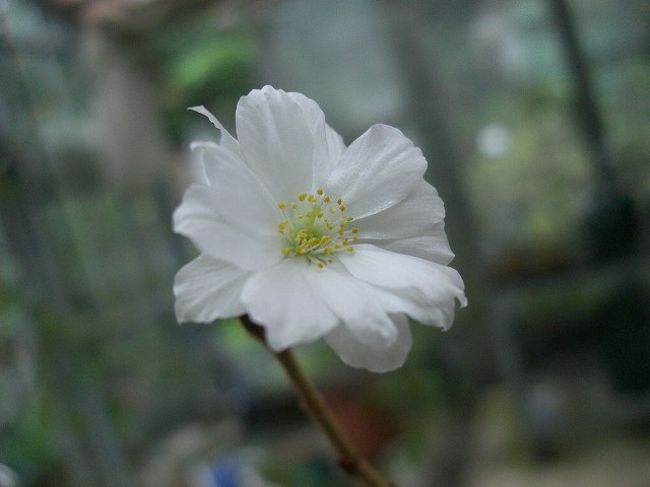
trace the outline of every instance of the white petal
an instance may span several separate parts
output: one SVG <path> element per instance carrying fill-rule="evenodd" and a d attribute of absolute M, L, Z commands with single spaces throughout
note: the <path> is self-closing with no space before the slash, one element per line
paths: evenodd
<path fill-rule="evenodd" d="M 245 173 L 249 173 L 248 179 L 256 181 L 255 188 L 242 188 L 242 192 L 248 190 L 261 191 L 270 197 L 268 190 L 255 175 L 251 173 L 244 161 L 240 148 L 239 142 L 231 136 L 211 113 L 202 107 L 193 107 L 189 109 L 207 116 L 214 125 L 221 130 L 222 135 L 220 145 L 213 142 L 195 141 L 190 144 L 190 149 L 199 153 L 199 156 L 204 166 L 205 174 L 209 184 L 212 184 L 223 177 L 219 174 L 224 168 L 241 170 Z"/>
<path fill-rule="evenodd" d="M 378 241 L 368 241 L 368 243 L 373 243 L 379 247 L 392 251 L 410 255 L 445 265 L 449 264 L 454 259 L 454 254 L 451 250 L 444 229 L 444 221 L 440 221 L 434 225 L 431 235 L 418 236 L 399 239 Z"/>
<path fill-rule="evenodd" d="M 312 275 L 320 270 L 303 259 L 287 258 L 270 268 L 253 274 L 244 287 L 241 298 L 254 322 L 264 327 L 268 344 L 273 350 L 280 351 L 296 345 L 313 342 L 327 333 L 336 325 L 338 320 L 319 295 L 319 290 L 312 285 Z"/>
<path fill-rule="evenodd" d="M 345 363 L 354 367 L 364 368 L 374 372 L 386 372 L 394 370 L 401 366 L 405 361 L 412 344 L 412 339 L 408 319 L 402 315 L 392 316 L 397 332 L 396 338 L 391 345 L 385 348 L 373 348 L 359 341 L 355 335 L 344 325 L 339 325 L 326 336 L 326 341 Z"/>
<path fill-rule="evenodd" d="M 273 199 L 267 189 L 243 162 L 238 142 L 232 138 L 229 144 L 216 144 L 212 142 L 193 142 L 190 147 L 199 153 L 203 163 L 208 184 L 213 187 L 214 210 L 220 214 L 222 220 L 246 233 L 254 235 L 261 233 L 268 236 L 275 236 L 277 232 L 277 223 L 284 218 L 277 208 Z"/>
<path fill-rule="evenodd" d="M 385 347 L 393 343 L 396 337 L 396 330 L 392 321 L 384 309 L 381 291 L 368 284 L 353 277 L 339 264 L 340 269 L 336 269 L 336 263 L 309 275 L 311 286 L 316 289 L 323 300 L 340 321 L 344 323 L 359 341 L 370 346 Z"/>
<path fill-rule="evenodd" d="M 205 185 L 210 185 L 205 168 L 204 153 L 206 149 L 212 146 L 218 146 L 213 142 L 195 141 L 190 143 L 190 150 L 195 154 L 190 160 L 190 166 L 189 170 L 193 182 Z"/>
<path fill-rule="evenodd" d="M 466 299 L 464 293 L 464 283 L 456 270 L 449 267 L 416 257 L 384 250 L 372 245 L 364 244 L 357 244 L 353 254 L 340 254 L 339 259 L 353 276 L 386 289 L 398 289 L 403 293 L 407 293 L 415 299 L 425 302 L 441 303 L 457 298 L 462 305 L 466 305 Z"/>
<path fill-rule="evenodd" d="M 384 125 L 374 125 L 350 145 L 342 155 L 341 160 L 332 173 L 327 184 L 328 194 L 342 198 L 349 209 L 348 213 L 354 217 L 359 218 L 377 213 L 398 203 L 407 197 L 421 180 L 426 168 L 426 161 L 418 148 L 396 128 Z"/>
<path fill-rule="evenodd" d="M 208 174 L 214 211 L 218 212 L 223 221 L 245 233 L 257 237 L 270 238 L 275 240 L 280 236 L 276 226 L 284 217 L 269 194 L 256 177 L 246 166 L 240 165 L 223 164 L 212 169 Z"/>
<path fill-rule="evenodd" d="M 236 140 L 224 127 L 212 113 L 207 110 L 204 106 L 197 106 L 188 108 L 188 110 L 194 111 L 207 117 L 212 124 L 220 131 L 221 136 L 220 145 L 224 147 L 229 150 L 236 150 L 237 145 L 238 145 Z"/>
<path fill-rule="evenodd" d="M 324 140 L 324 119 L 322 115 L 306 109 L 291 96 L 283 91 L 266 86 L 261 90 L 253 90 L 249 95 L 242 97 L 238 103 L 236 117 L 237 131 L 241 150 L 248 165 L 270 191 L 276 201 L 294 199 L 301 191 L 311 191 L 313 182 L 315 164 L 319 162 L 320 147 Z M 317 131 L 322 132 L 317 138 L 314 133 L 317 127 L 322 127 Z"/>
<path fill-rule="evenodd" d="M 221 135 L 220 143 L 197 141 L 190 143 L 190 150 L 197 152 L 202 163 L 204 171 L 208 184 L 211 184 L 212 180 L 217 177 L 216 174 L 220 168 L 226 166 L 245 167 L 240 151 L 238 142 L 223 126 L 212 113 L 211 114 L 204 106 L 189 107 L 189 109 L 207 117 L 212 124 L 220 131 Z"/>
<path fill-rule="evenodd" d="M 444 219 L 445 214 L 444 205 L 435 188 L 424 180 L 420 180 L 412 192 L 403 200 L 397 204 L 385 210 L 367 217 L 355 220 L 355 225 L 359 227 L 359 238 L 374 239 L 392 239 L 426 235 L 433 233 L 433 227 Z"/>
<path fill-rule="evenodd" d="M 456 305 L 455 299 L 451 298 L 441 302 L 435 302 L 424 299 L 407 289 L 392 289 L 389 295 L 384 295 L 384 307 L 390 313 L 399 313 L 407 315 L 422 324 L 432 326 L 438 327 L 446 331 L 453 325 Z"/>
<path fill-rule="evenodd" d="M 243 286 L 249 273 L 229 264 L 205 255 L 201 255 L 180 269 L 176 275 L 174 283 L 175 307 L 176 316 L 179 323 L 190 321 L 194 322 L 207 323 L 219 318 L 239 316 L 246 313 L 239 299 Z"/>
<path fill-rule="evenodd" d="M 190 150 L 192 151 L 199 152 L 203 150 L 218 149 L 220 145 L 212 141 L 192 141 L 190 144 Z"/>
<path fill-rule="evenodd" d="M 248 171 L 238 151 L 233 150 L 212 142 L 195 141 L 190 144 L 190 149 L 197 153 L 203 166 L 207 181 L 207 184 L 211 184 L 214 179 L 218 178 L 219 169 L 225 166 L 229 166 L 240 167 Z"/>
<path fill-rule="evenodd" d="M 313 188 L 324 186 L 330 173 L 339 161 L 341 156 L 345 149 L 345 145 L 341 136 L 326 123 L 324 114 L 316 102 L 299 93 L 289 92 L 288 95 L 301 106 L 303 110 L 307 114 L 306 118 L 311 122 L 310 129 L 313 135 L 315 143 L 314 175 Z"/>
<path fill-rule="evenodd" d="M 215 191 L 213 186 L 207 186 L 195 184 L 190 186 L 184 196 L 181 204 L 174 213 L 173 218 L 175 231 L 191 239 L 202 253 L 206 253 L 215 258 L 225 260 L 245 269 L 254 270 L 267 267 L 281 259 L 280 253 L 281 243 L 279 235 L 271 235 L 263 229 L 258 231 L 253 225 L 243 226 L 247 222 L 241 221 L 242 225 L 236 227 L 223 219 L 224 209 L 220 207 L 220 197 Z"/>

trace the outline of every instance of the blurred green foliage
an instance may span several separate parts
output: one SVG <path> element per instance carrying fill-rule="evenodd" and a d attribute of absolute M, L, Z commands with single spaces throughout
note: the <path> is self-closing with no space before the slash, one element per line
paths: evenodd
<path fill-rule="evenodd" d="M 245 25 L 239 24 L 224 28 L 218 28 L 212 19 L 200 14 L 189 16 L 176 23 L 159 28 L 147 33 L 140 48 L 139 56 L 157 75 L 164 119 L 170 129 L 173 139 L 180 142 L 187 131 L 187 116 L 185 109 L 190 106 L 207 105 L 215 114 L 232 114 L 238 98 L 254 87 L 254 48 L 252 35 Z M 231 126 L 234 120 L 223 117 L 225 126 Z"/>

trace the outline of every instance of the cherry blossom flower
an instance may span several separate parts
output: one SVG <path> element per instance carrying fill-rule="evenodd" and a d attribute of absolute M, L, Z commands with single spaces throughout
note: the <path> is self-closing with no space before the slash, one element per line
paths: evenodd
<path fill-rule="evenodd" d="M 318 104 L 304 95 L 265 87 L 241 98 L 236 109 L 236 139 L 203 106 L 191 109 L 206 116 L 221 133 L 220 142 L 194 142 L 191 147 L 202 154 L 206 183 L 190 185 L 173 217 L 175 231 L 193 240 L 201 255 L 179 270 L 175 280 L 176 312 L 178 322 L 205 322 L 246 314 L 265 329 L 267 343 L 275 352 L 323 338 L 346 364 L 382 373 L 403 365 L 412 343 L 408 316 L 421 323 L 447 329 L 452 325 L 456 302 L 466 306 L 463 281 L 457 271 L 447 265 L 453 258 L 444 229 L 444 206 L 435 189 L 423 179 L 427 163 L 420 150 L 396 128 L 379 124 L 373 126 L 348 146 L 327 123 Z"/>

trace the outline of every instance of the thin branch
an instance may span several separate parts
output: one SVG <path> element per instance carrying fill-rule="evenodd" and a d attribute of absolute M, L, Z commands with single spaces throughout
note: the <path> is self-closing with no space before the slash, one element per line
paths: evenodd
<path fill-rule="evenodd" d="M 348 474 L 354 477 L 368 487 L 396 487 L 385 480 L 363 457 L 358 454 L 350 444 L 341 427 L 326 404 L 322 396 L 306 376 L 290 349 L 280 352 L 272 352 L 285 370 L 299 398 L 302 407 L 327 437 L 339 458 L 337 463 Z M 246 315 L 240 318 L 245 329 L 253 336 L 266 345 L 263 328 L 251 321 L 249 317 Z"/>

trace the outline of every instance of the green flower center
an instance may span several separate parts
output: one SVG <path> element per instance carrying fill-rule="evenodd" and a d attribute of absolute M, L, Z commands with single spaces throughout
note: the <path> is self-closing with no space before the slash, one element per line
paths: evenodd
<path fill-rule="evenodd" d="M 331 254 L 342 251 L 354 252 L 353 244 L 357 242 L 358 227 L 347 228 L 353 218 L 345 214 L 346 207 L 341 197 L 335 200 L 324 193 L 323 189 L 319 188 L 313 193 L 300 193 L 295 200 L 287 204 L 283 201 L 278 202 L 277 206 L 282 212 L 285 218 L 278 225 L 278 230 L 284 238 L 284 245 L 281 250 L 283 257 L 302 256 L 320 268 L 333 262 Z"/>

